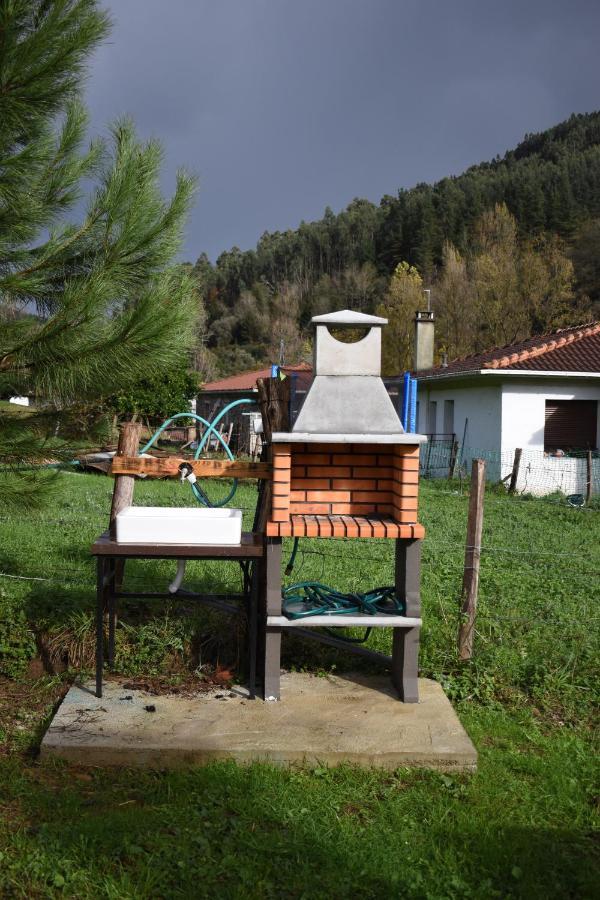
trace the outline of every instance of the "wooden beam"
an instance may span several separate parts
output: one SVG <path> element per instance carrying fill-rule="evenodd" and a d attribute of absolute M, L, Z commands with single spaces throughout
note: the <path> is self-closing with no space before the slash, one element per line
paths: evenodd
<path fill-rule="evenodd" d="M 173 457 L 158 458 L 150 457 L 121 456 L 112 458 L 111 475 L 144 475 L 148 477 L 179 477 L 179 466 L 183 463 L 190 465 L 197 477 L 253 479 L 271 479 L 271 463 L 263 463 L 223 460 L 208 460 L 204 459 L 192 460 Z"/>

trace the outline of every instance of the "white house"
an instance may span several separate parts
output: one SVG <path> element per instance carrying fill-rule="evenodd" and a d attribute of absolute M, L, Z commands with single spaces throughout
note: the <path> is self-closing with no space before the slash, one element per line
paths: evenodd
<path fill-rule="evenodd" d="M 419 406 L 417 430 L 431 436 L 428 452 L 430 475 L 448 475 L 452 441 L 459 442 L 459 462 L 466 463 L 475 456 L 487 458 L 490 477 L 504 478 L 510 472 L 516 447 L 523 450 L 517 490 L 540 494 L 561 491 L 567 494 L 586 492 L 590 466 L 587 451 L 592 451 L 592 489 L 595 494 L 600 494 L 600 416 L 600 322 L 567 329 L 454 361 L 446 365 L 419 372 Z"/>

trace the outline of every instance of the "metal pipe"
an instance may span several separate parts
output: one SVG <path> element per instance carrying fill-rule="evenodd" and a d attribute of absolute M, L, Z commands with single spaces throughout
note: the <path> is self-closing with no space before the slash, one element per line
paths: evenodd
<path fill-rule="evenodd" d="M 403 387 L 402 408 L 401 419 L 402 425 L 405 431 L 408 431 L 408 421 L 409 403 L 410 383 L 411 377 L 409 372 L 405 372 L 403 378 Z"/>
<path fill-rule="evenodd" d="M 175 577 L 171 583 L 169 584 L 168 589 L 171 594 L 175 594 L 180 588 L 184 578 L 187 560 L 182 559 L 177 562 L 177 568 Z"/>
<path fill-rule="evenodd" d="M 412 433 L 416 433 L 416 415 L 417 393 L 417 379 L 411 377 L 410 382 L 409 412 L 409 426 L 408 430 Z"/>

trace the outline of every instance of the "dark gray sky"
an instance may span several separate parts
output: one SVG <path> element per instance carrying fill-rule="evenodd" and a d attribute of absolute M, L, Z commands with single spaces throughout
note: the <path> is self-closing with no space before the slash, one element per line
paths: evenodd
<path fill-rule="evenodd" d="M 166 153 L 164 188 L 170 191 L 177 166 L 186 166 L 201 178 L 197 202 L 187 228 L 184 258 L 194 261 L 203 249 L 213 259 L 235 244 L 244 249 L 254 246 L 263 231 L 297 227 L 301 220 L 319 219 L 328 204 L 337 212 L 357 196 L 378 202 L 381 196 L 422 181 L 433 181 L 504 152 L 529 132 L 542 130 L 575 113 L 600 108 L 600 3 L 596 0 L 261 0 L 112 0 L 106 3 L 115 21 L 112 36 L 95 55 L 86 92 L 95 131 L 120 115 L 131 114 L 142 136 L 160 138 Z"/>

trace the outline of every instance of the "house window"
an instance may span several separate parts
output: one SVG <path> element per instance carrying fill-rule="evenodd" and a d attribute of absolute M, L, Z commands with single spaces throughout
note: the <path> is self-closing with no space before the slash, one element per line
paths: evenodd
<path fill-rule="evenodd" d="M 430 401 L 428 407 L 428 412 L 427 433 L 431 435 L 436 434 L 437 412 L 437 401 Z"/>
<path fill-rule="evenodd" d="M 443 428 L 445 436 L 452 436 L 454 433 L 454 400 L 444 400 L 444 419 Z"/>
<path fill-rule="evenodd" d="M 554 451 L 561 448 L 562 451 L 596 449 L 597 443 L 597 432 L 598 402 L 594 400 L 546 400 L 545 407 L 544 451 Z"/>

